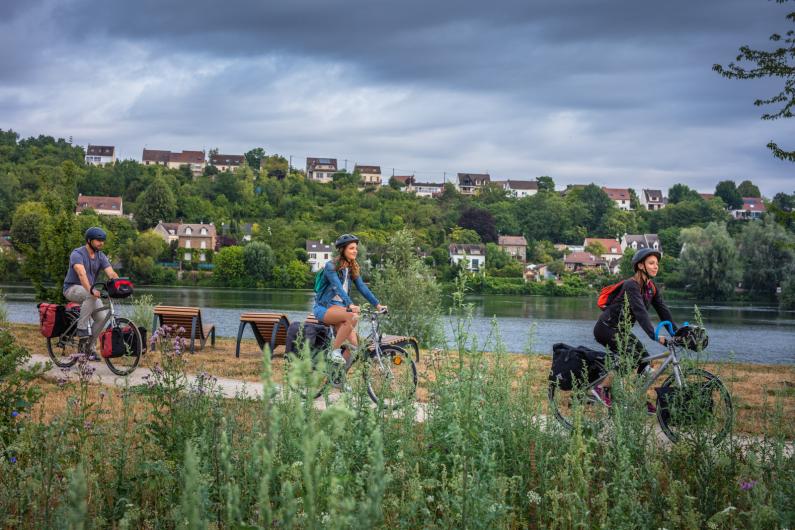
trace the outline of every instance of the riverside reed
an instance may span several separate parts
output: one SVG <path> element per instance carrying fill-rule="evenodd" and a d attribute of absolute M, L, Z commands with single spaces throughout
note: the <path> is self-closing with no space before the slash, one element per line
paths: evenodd
<path fill-rule="evenodd" d="M 15 416 L 13 434 L 0 463 L 0 526 L 19 528 L 429 528 L 561 528 L 584 527 L 629 528 L 791 528 L 795 523 L 795 458 L 782 430 L 792 418 L 784 416 L 780 400 L 769 403 L 766 435 L 751 440 L 735 436 L 723 445 L 661 443 L 640 407 L 619 408 L 612 428 L 598 433 L 563 433 L 545 415 L 545 402 L 534 389 L 543 384 L 547 372 L 515 370 L 514 356 L 502 351 L 496 324 L 492 333 L 498 350 L 488 355 L 482 351 L 483 338 L 471 336 L 465 310 L 456 325 L 456 348 L 428 359 L 427 394 L 425 421 L 416 423 L 413 404 L 392 413 L 372 407 L 359 377 L 352 380 L 354 391 L 323 411 L 300 398 L 301 385 L 310 385 L 313 374 L 303 362 L 292 365 L 286 384 L 276 388 L 268 355 L 262 363 L 263 398 L 220 398 L 211 375 L 189 384 L 181 341 L 160 330 L 154 353 L 160 362 L 145 386 L 105 392 L 92 383 L 91 364 L 78 364 L 78 380 L 57 390 L 69 396 L 59 413 L 39 407 Z"/>

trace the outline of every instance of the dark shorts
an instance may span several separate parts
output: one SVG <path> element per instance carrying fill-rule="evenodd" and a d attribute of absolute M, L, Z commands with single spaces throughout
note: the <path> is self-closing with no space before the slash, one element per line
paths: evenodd
<path fill-rule="evenodd" d="M 638 373 L 642 372 L 648 364 L 640 362 L 642 358 L 648 356 L 648 352 L 638 337 L 631 333 L 627 336 L 626 344 L 619 344 L 619 334 L 618 330 L 607 325 L 601 321 L 597 321 L 594 328 L 594 336 L 597 342 L 608 349 L 613 355 L 630 355 L 637 363 L 637 369 Z"/>

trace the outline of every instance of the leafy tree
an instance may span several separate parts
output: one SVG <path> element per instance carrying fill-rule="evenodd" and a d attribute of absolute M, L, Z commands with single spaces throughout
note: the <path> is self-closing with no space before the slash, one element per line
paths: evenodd
<path fill-rule="evenodd" d="M 310 282 L 310 274 L 309 267 L 306 263 L 293 259 L 286 264 L 275 267 L 273 272 L 274 280 L 279 287 L 294 289 L 299 289 L 306 288 Z"/>
<path fill-rule="evenodd" d="M 244 249 L 239 246 L 230 246 L 220 249 L 215 255 L 213 261 L 214 266 L 213 273 L 213 280 L 220 285 L 233 286 L 243 286 L 247 277 L 244 256 Z"/>
<path fill-rule="evenodd" d="M 619 265 L 620 269 L 620 275 L 624 278 L 628 278 L 634 274 L 634 270 L 632 264 L 632 258 L 635 254 L 635 250 L 630 247 L 627 247 L 624 252 Z"/>
<path fill-rule="evenodd" d="M 497 232 L 493 215 L 488 211 L 476 208 L 468 208 L 462 212 L 457 224 L 464 229 L 468 229 L 476 231 L 483 242 L 497 242 Z"/>
<path fill-rule="evenodd" d="M 758 187 L 749 180 L 744 180 L 737 186 L 737 190 L 741 197 L 752 197 L 759 198 L 761 197 L 761 193 Z"/>
<path fill-rule="evenodd" d="M 597 241 L 591 243 L 584 248 L 585 251 L 590 253 L 598 257 L 607 252 L 607 250 L 601 242 Z"/>
<path fill-rule="evenodd" d="M 743 204 L 742 197 L 738 191 L 735 182 L 731 180 L 725 180 L 718 183 L 715 190 L 715 195 L 721 198 L 728 208 L 734 210 L 741 208 Z"/>
<path fill-rule="evenodd" d="M 735 287 L 742 276 L 741 264 L 737 249 L 724 224 L 711 223 L 705 228 L 695 227 L 682 230 L 681 235 L 683 246 L 680 258 L 683 273 L 691 282 L 689 288 L 699 296 L 709 300 L 725 299 L 733 293 Z"/>
<path fill-rule="evenodd" d="M 513 258 L 510 255 L 495 243 L 486 243 L 486 261 L 488 268 L 494 271 L 502 269 L 512 262 Z"/>
<path fill-rule="evenodd" d="M 791 270 L 782 284 L 782 290 L 779 302 L 780 307 L 783 309 L 795 309 L 795 270 Z"/>
<path fill-rule="evenodd" d="M 135 216 L 139 229 L 146 229 L 151 228 L 157 225 L 160 220 L 169 222 L 174 219 L 176 211 L 176 200 L 172 189 L 163 177 L 157 176 L 141 195 L 139 198 Z"/>
<path fill-rule="evenodd" d="M 668 198 L 669 204 L 676 204 L 688 200 L 701 200 L 701 198 L 697 191 L 690 188 L 684 184 L 674 184 L 668 191 Z"/>
<path fill-rule="evenodd" d="M 555 192 L 555 185 L 554 181 L 551 177 L 547 176 L 541 176 L 536 179 L 538 184 L 538 188 L 539 192 Z"/>
<path fill-rule="evenodd" d="M 761 79 L 770 78 L 783 80 L 784 86 L 779 93 L 765 99 L 755 99 L 754 105 L 761 106 L 782 104 L 776 112 L 762 114 L 762 120 L 773 120 L 781 118 L 792 118 L 795 102 L 795 32 L 791 29 L 785 33 L 784 37 L 777 33 L 772 34 L 768 39 L 775 44 L 773 50 L 763 50 L 753 49 L 747 45 L 740 47 L 739 52 L 734 62 L 729 63 L 727 67 L 717 64 L 712 67 L 714 71 L 729 79 Z M 779 147 L 775 142 L 771 141 L 766 145 L 777 158 L 790 161 L 795 161 L 795 151 L 788 151 Z M 786 15 L 786 20 L 790 23 L 795 23 L 795 12 L 791 12 Z M 748 69 L 741 63 L 748 63 L 752 66 Z M 777 0 L 779 4 L 788 0 Z"/>
<path fill-rule="evenodd" d="M 481 243 L 481 239 L 478 233 L 473 230 L 461 228 L 462 227 L 454 227 L 450 235 L 450 239 L 452 243 L 467 244 L 477 244 Z"/>
<path fill-rule="evenodd" d="M 631 209 L 636 210 L 640 209 L 641 205 L 640 200 L 636 192 L 633 188 L 629 188 L 628 190 L 630 197 L 630 205 Z"/>
<path fill-rule="evenodd" d="M 664 253 L 675 257 L 679 256 L 681 249 L 681 241 L 680 239 L 681 229 L 677 227 L 669 227 L 659 231 L 658 235 Z"/>
<path fill-rule="evenodd" d="M 743 279 L 743 286 L 752 292 L 768 296 L 773 296 L 787 274 L 792 271 L 795 266 L 795 237 L 771 219 L 767 219 L 763 222 L 753 222 L 745 224 L 738 238 L 738 249 L 744 272 Z"/>
<path fill-rule="evenodd" d="M 168 246 L 161 236 L 151 230 L 143 233 L 136 239 L 127 240 L 122 246 L 120 250 L 120 255 L 124 268 L 125 274 L 137 281 L 143 283 L 152 283 L 157 273 L 157 261 L 160 256 L 166 253 Z"/>
<path fill-rule="evenodd" d="M 45 205 L 39 202 L 27 202 L 19 205 L 14 213 L 10 233 L 12 244 L 18 250 L 23 251 L 26 247 L 34 250 L 38 248 L 47 225 L 50 214 Z"/>
<path fill-rule="evenodd" d="M 262 158 L 261 169 L 262 174 L 273 178 L 284 179 L 289 171 L 289 164 L 287 159 L 280 155 L 275 154 Z M 253 169 L 261 166 L 251 166 Z"/>
<path fill-rule="evenodd" d="M 385 332 L 416 337 L 421 345 L 426 348 L 440 344 L 443 337 L 439 316 L 441 312 L 441 290 L 429 268 L 417 256 L 416 249 L 417 241 L 409 230 L 399 230 L 389 239 L 383 267 L 375 271 L 373 277 L 373 289 L 383 304 L 391 308 L 383 323 Z M 422 292 L 422 296 L 415 295 Z"/>
<path fill-rule="evenodd" d="M 265 150 L 260 147 L 252 149 L 245 153 L 245 158 L 249 167 L 258 170 L 260 169 L 262 160 L 265 156 Z"/>
<path fill-rule="evenodd" d="M 263 282 L 270 279 L 272 275 L 275 262 L 275 257 L 273 251 L 270 246 L 265 243 L 258 241 L 253 241 L 245 246 L 243 250 L 244 263 L 246 271 L 249 277 L 259 282 Z"/>
<path fill-rule="evenodd" d="M 571 201 L 578 201 L 585 209 L 585 214 L 582 220 L 582 225 L 586 230 L 588 234 L 601 235 L 607 235 L 605 228 L 605 222 L 609 214 L 612 210 L 616 209 L 616 205 L 602 188 L 594 184 L 589 184 L 583 188 L 572 192 L 568 196 Z"/>

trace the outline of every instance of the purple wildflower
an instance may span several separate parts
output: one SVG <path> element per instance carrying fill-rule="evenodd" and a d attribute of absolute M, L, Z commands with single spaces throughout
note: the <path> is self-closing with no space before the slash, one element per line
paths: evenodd
<path fill-rule="evenodd" d="M 755 480 L 751 480 L 747 481 L 742 481 L 740 484 L 740 489 L 743 491 L 748 491 L 752 489 L 757 483 L 759 481 Z"/>
<path fill-rule="evenodd" d="M 93 422 L 86 420 L 84 423 L 84 428 L 88 430 L 90 430 L 93 426 Z"/>
<path fill-rule="evenodd" d="M 15 410 L 13 412 L 12 410 L 11 417 L 13 418 L 17 418 L 15 417 L 19 416 L 19 412 Z"/>
<path fill-rule="evenodd" d="M 17 458 L 12 456 L 13 457 L 9 457 L 9 461 L 11 464 L 15 464 L 17 462 Z"/>

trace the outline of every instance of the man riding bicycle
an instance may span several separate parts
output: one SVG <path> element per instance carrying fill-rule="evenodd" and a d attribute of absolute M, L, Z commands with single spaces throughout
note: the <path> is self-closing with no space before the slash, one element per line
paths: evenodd
<path fill-rule="evenodd" d="M 67 300 L 81 304 L 80 316 L 77 324 L 76 337 L 97 337 L 106 315 L 106 311 L 97 313 L 92 330 L 89 330 L 89 320 L 93 312 L 102 306 L 99 291 L 92 288 L 100 271 L 104 271 L 108 279 L 118 278 L 107 257 L 102 251 L 107 235 L 101 227 L 91 227 L 85 233 L 85 245 L 73 250 L 70 256 L 69 268 L 65 277 L 63 287 L 63 293 Z M 87 352 L 95 359 L 95 346 L 92 341 Z"/>
<path fill-rule="evenodd" d="M 637 372 L 642 373 L 648 365 L 639 361 L 649 355 L 639 338 L 630 332 L 624 337 L 619 329 L 624 320 L 625 298 L 628 304 L 630 326 L 638 322 L 646 333 L 652 340 L 657 340 L 664 346 L 667 340 L 661 336 L 655 339 L 655 332 L 648 311 L 652 305 L 662 320 L 671 322 L 674 332 L 677 328 L 669 309 L 665 303 L 659 290 L 652 280 L 659 272 L 660 251 L 648 248 L 637 250 L 632 259 L 634 275 L 623 282 L 604 309 L 594 327 L 594 336 L 597 342 L 606 347 L 615 355 L 628 355 L 637 361 Z M 597 391 L 606 403 L 610 404 L 609 386 L 610 376 Z M 653 405 L 649 404 L 649 411 L 652 412 Z"/>

